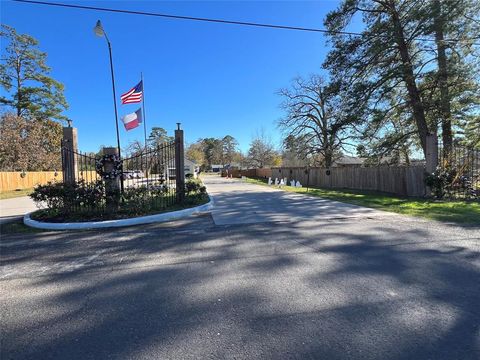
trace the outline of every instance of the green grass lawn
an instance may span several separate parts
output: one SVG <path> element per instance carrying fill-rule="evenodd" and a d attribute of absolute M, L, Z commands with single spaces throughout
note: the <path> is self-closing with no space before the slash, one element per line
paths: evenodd
<path fill-rule="evenodd" d="M 0 232 L 2 235 L 13 234 L 21 234 L 36 233 L 46 231 L 48 230 L 43 230 L 30 227 L 23 224 L 23 219 L 17 219 L 6 223 L 0 224 Z"/>
<path fill-rule="evenodd" d="M 30 189 L 12 190 L 8 191 L 0 192 L 0 200 L 5 199 L 13 198 L 17 197 L 28 196 L 33 190 L 33 188 L 28 188 Z"/>
<path fill-rule="evenodd" d="M 422 217 L 435 220 L 468 224 L 480 224 L 480 203 L 476 202 L 454 201 L 439 201 L 427 199 L 415 198 L 403 198 L 370 192 L 350 190 L 337 190 L 313 188 L 309 188 L 308 193 L 306 188 L 297 188 L 289 186 L 284 186 L 282 190 L 299 193 L 311 196 L 315 196 L 342 202 L 354 204 L 407 215 Z M 247 182 L 256 184 L 267 185 L 265 180 L 247 178 Z"/>

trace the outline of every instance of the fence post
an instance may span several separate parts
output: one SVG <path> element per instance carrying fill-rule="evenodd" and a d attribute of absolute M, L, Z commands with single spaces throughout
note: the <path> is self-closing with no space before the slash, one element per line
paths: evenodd
<path fill-rule="evenodd" d="M 180 129 L 180 123 L 177 123 L 177 128 L 175 131 L 175 160 L 176 182 L 176 189 L 177 201 L 180 203 L 184 201 L 185 195 L 185 180 L 184 157 L 184 135 L 183 130 Z"/>
<path fill-rule="evenodd" d="M 63 179 L 64 183 L 75 183 L 77 179 L 78 169 L 76 152 L 78 151 L 78 141 L 77 128 L 69 127 L 63 127 L 63 134 L 61 156 L 62 154 L 62 165 Z"/>
<path fill-rule="evenodd" d="M 104 178 L 107 206 L 109 208 L 116 208 L 119 202 L 120 188 L 120 175 L 113 178 Z M 115 155 L 117 158 L 119 154 L 117 147 L 104 147 L 102 151 L 104 155 Z M 103 165 L 103 171 L 108 174 L 114 170 L 115 165 L 113 161 L 106 160 Z"/>

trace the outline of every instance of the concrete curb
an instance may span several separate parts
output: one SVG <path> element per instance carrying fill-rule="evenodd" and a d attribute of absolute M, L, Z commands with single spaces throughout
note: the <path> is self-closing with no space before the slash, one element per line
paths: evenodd
<path fill-rule="evenodd" d="M 186 218 L 194 214 L 208 212 L 213 208 L 213 198 L 209 195 L 210 200 L 208 203 L 198 206 L 186 209 L 164 213 L 126 219 L 111 220 L 91 222 L 56 223 L 43 222 L 34 220 L 30 217 L 31 213 L 25 214 L 23 221 L 25 225 L 36 228 L 51 230 L 75 230 L 94 229 L 116 227 L 122 227 L 159 222 L 164 222 Z"/>

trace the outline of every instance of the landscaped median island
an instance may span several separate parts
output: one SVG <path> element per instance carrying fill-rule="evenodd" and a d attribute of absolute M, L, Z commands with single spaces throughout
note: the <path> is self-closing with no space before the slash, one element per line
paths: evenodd
<path fill-rule="evenodd" d="M 60 183 L 52 183 L 37 186 L 30 196 L 36 203 L 44 207 L 28 215 L 31 220 L 49 223 L 62 223 L 95 222 L 135 218 L 173 212 L 203 205 L 211 201 L 205 188 L 199 179 L 188 179 L 185 184 L 185 196 L 182 202 L 177 202 L 175 189 L 170 189 L 164 184 L 154 183 L 126 188 L 121 192 L 108 192 L 103 181 L 86 182 L 78 181 L 72 184 Z"/>
<path fill-rule="evenodd" d="M 302 187 L 282 186 L 282 190 L 343 202 L 382 210 L 407 215 L 422 217 L 435 220 L 468 224 L 480 224 L 480 203 L 472 201 L 450 201 L 415 198 L 404 198 L 371 192 L 339 189 L 329 189 L 311 188 Z M 246 178 L 246 182 L 268 186 L 266 179 L 262 179 Z"/>

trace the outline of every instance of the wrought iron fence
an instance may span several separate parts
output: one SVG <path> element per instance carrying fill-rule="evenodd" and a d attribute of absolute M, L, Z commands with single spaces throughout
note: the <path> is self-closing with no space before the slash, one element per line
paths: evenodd
<path fill-rule="evenodd" d="M 439 143 L 439 164 L 437 172 L 440 181 L 442 181 L 444 186 L 443 193 L 443 198 L 454 199 L 480 200 L 480 150 L 472 148 L 457 145 L 448 150 Z"/>
<path fill-rule="evenodd" d="M 113 155 L 105 155 L 101 157 L 73 150 L 70 145 L 62 142 L 63 189 L 63 202 L 59 205 L 65 210 L 80 214 L 89 212 L 89 216 L 96 215 L 100 219 L 105 215 L 115 212 L 120 213 L 139 214 L 162 210 L 179 202 L 176 183 L 176 142 L 172 141 L 159 145 L 154 148 L 140 149 L 119 160 Z"/>
<path fill-rule="evenodd" d="M 164 194 L 161 196 L 155 196 L 151 199 L 156 201 L 160 207 L 164 207 L 174 205 L 177 199 L 176 188 L 175 165 L 175 141 L 162 144 L 154 148 L 146 149 L 135 152 L 123 160 L 122 179 L 124 186 L 124 192 L 128 194 L 131 189 L 146 188 L 151 194 Z"/>

